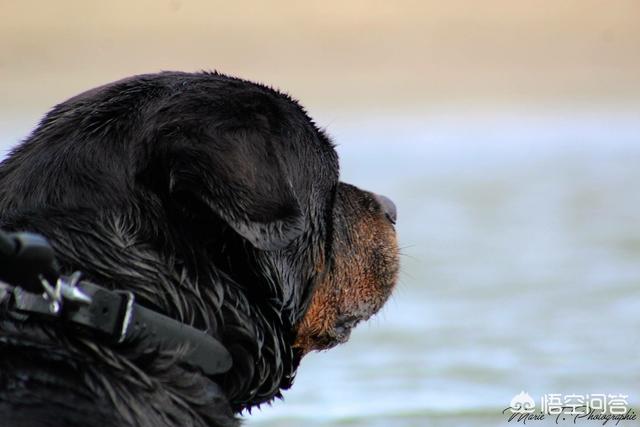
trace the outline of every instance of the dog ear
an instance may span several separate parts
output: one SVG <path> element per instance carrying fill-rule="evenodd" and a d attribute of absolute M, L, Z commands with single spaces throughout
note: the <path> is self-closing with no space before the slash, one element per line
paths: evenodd
<path fill-rule="evenodd" d="M 185 200 L 185 196 L 195 198 L 258 249 L 273 250 L 284 248 L 304 230 L 304 215 L 282 159 L 287 157 L 283 145 L 252 131 L 237 130 L 194 140 L 173 142 L 169 159 L 169 191 L 174 200 Z"/>

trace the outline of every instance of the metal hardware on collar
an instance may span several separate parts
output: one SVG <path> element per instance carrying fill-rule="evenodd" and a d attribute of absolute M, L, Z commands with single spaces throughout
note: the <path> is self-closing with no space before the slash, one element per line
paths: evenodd
<path fill-rule="evenodd" d="M 126 338 L 129 327 L 132 317 L 133 306 L 135 298 L 132 292 L 128 291 L 121 291 L 120 293 L 125 296 L 127 299 L 125 307 L 124 316 L 122 322 L 122 327 L 120 332 L 120 336 L 118 339 L 118 343 L 122 343 Z"/>
<path fill-rule="evenodd" d="M 232 364 L 231 356 L 227 349 L 215 338 L 202 331 L 139 305 L 135 301 L 133 293 L 126 291 L 111 291 L 86 281 L 79 282 L 75 289 L 81 297 L 80 301 L 67 300 L 64 295 L 69 293 L 61 290 L 69 286 L 69 278 L 62 277 L 56 284 L 56 288 L 39 295 L 26 291 L 20 287 L 13 287 L 10 297 L 8 312 L 14 320 L 25 321 L 30 318 L 55 321 L 85 336 L 93 335 L 99 339 L 115 345 L 130 342 L 169 350 L 181 347 L 187 349 L 182 362 L 200 369 L 207 375 L 221 374 L 229 370 Z M 62 301 L 59 310 L 51 310 L 52 299 L 49 292 Z"/>
<path fill-rule="evenodd" d="M 43 237 L 29 233 L 7 233 L 0 230 L 0 318 L 21 322 L 30 320 L 49 321 L 67 328 L 73 333 L 102 340 L 111 345 L 127 343 L 163 349 L 170 351 L 180 348 L 186 350 L 179 361 L 199 369 L 206 375 L 222 374 L 231 368 L 232 360 L 230 353 L 217 339 L 202 331 L 137 304 L 131 291 L 112 291 L 86 281 L 82 281 L 79 271 L 69 276 L 60 276 L 55 269 L 55 262 L 52 249 Z"/>
<path fill-rule="evenodd" d="M 73 275 L 69 277 L 61 276 L 56 282 L 56 286 L 52 287 L 46 280 L 42 281 L 45 292 L 41 294 L 36 294 L 26 291 L 19 286 L 13 287 L 13 304 L 11 308 L 17 313 L 35 316 L 41 319 L 60 319 L 72 326 L 89 330 L 113 342 L 121 342 L 122 334 L 126 329 L 124 323 L 127 311 L 127 301 L 131 299 L 126 292 L 113 292 L 87 282 L 79 282 L 79 275 Z"/>
<path fill-rule="evenodd" d="M 49 309 L 52 314 L 57 314 L 62 308 L 65 301 L 72 303 L 91 304 L 91 298 L 78 289 L 77 286 L 81 277 L 81 272 L 75 272 L 68 278 L 61 276 L 57 279 L 55 287 L 52 287 L 44 276 L 40 275 L 39 278 L 45 292 L 42 295 L 44 299 L 50 300 Z"/>
<path fill-rule="evenodd" d="M 43 287 L 44 291 L 42 295 L 45 300 L 50 300 L 49 306 L 49 310 L 54 314 L 58 313 L 61 310 L 63 301 L 62 298 L 61 289 L 62 283 L 60 277 L 56 282 L 55 288 L 51 286 L 47 280 L 44 277 L 40 276 L 40 281 Z"/>
<path fill-rule="evenodd" d="M 82 272 L 76 271 L 69 276 L 67 287 L 63 282 L 63 286 L 61 286 L 61 293 L 65 300 L 67 300 L 73 303 L 86 304 L 90 304 L 92 301 L 90 297 L 79 290 L 77 286 L 82 276 Z"/>

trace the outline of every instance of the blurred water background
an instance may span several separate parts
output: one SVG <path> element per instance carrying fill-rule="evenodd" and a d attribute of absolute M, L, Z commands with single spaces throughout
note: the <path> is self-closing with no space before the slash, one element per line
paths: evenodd
<path fill-rule="evenodd" d="M 348 345 L 304 359 L 293 390 L 285 393 L 285 399 L 249 417 L 247 426 L 479 426 L 508 425 L 502 411 L 519 391 L 528 392 L 540 406 L 540 396 L 550 393 L 575 394 L 603 393 L 628 395 L 637 412 L 640 396 L 640 194 L 635 188 L 640 179 L 640 123 L 637 116 L 624 114 L 521 116 L 504 114 L 497 116 L 410 118 L 359 120 L 328 128 L 339 144 L 344 179 L 393 197 L 399 208 L 398 231 L 403 252 L 401 280 L 394 296 L 378 317 L 356 329 Z M 532 425 L 554 425 L 549 419 Z"/>
<path fill-rule="evenodd" d="M 213 69 L 281 87 L 300 100 L 339 146 L 343 180 L 391 197 L 399 208 L 398 232 L 402 251 L 402 271 L 396 293 L 379 315 L 356 329 L 347 345 L 304 358 L 293 388 L 284 393 L 284 399 L 245 416 L 246 427 L 332 426 L 443 427 L 512 425 L 502 413 L 513 396 L 525 390 L 537 401 L 545 394 L 624 394 L 637 414 L 640 410 L 640 190 L 640 3 L 636 0 L 542 0 L 538 1 L 486 0 L 313 1 L 227 2 L 211 0 L 113 0 L 109 2 L 61 0 L 55 2 L 0 0 L 0 159 L 52 105 L 86 89 L 133 74 L 163 70 Z M 556 425 L 551 419 L 527 425 Z M 626 420 L 621 426 L 640 425 Z"/>

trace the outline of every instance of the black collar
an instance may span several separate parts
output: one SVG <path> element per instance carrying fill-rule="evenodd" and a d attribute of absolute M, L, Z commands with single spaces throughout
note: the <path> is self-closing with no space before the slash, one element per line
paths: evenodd
<path fill-rule="evenodd" d="M 217 340 L 205 332 L 139 305 L 131 292 L 112 291 L 86 281 L 81 281 L 79 272 L 69 276 L 60 276 L 51 281 L 55 270 L 52 251 L 46 240 L 37 235 L 26 233 L 9 234 L 0 231 L 0 318 L 10 318 L 16 321 L 26 321 L 32 318 L 63 325 L 76 334 L 88 336 L 112 345 L 133 342 L 164 349 L 184 349 L 181 361 L 202 371 L 206 375 L 220 374 L 229 370 L 232 364 L 231 356 L 225 347 Z M 20 265 L 20 272 L 15 270 Z"/>

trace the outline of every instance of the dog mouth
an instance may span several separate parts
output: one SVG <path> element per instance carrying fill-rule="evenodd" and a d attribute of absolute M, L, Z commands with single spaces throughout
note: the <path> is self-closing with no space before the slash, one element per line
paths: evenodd
<path fill-rule="evenodd" d="M 367 321 L 379 311 L 387 300 L 394 286 L 393 283 L 383 286 L 387 290 L 379 292 L 374 300 L 362 301 L 355 305 L 341 305 L 345 300 L 334 300 L 321 296 L 312 303 L 311 310 L 298 326 L 294 346 L 303 356 L 311 351 L 321 351 L 330 349 L 338 345 L 346 343 L 350 338 L 354 328 Z"/>
<path fill-rule="evenodd" d="M 334 345 L 341 344 L 347 342 L 350 337 L 352 331 L 355 326 L 362 321 L 366 321 L 369 316 L 364 317 L 350 316 L 345 316 L 337 320 L 335 324 L 331 334 L 334 339 L 335 343 Z"/>
<path fill-rule="evenodd" d="M 330 328 L 317 334 L 307 336 L 304 341 L 298 340 L 296 343 L 296 347 L 303 349 L 303 353 L 306 353 L 311 350 L 327 350 L 341 344 L 345 343 L 349 340 L 352 331 L 355 326 L 362 321 L 367 319 L 353 316 L 348 316 L 338 320 L 331 328 Z"/>

